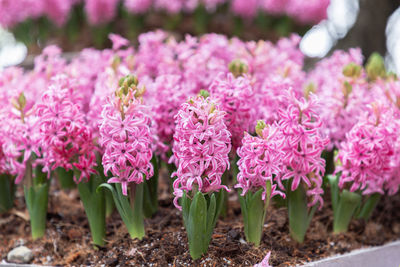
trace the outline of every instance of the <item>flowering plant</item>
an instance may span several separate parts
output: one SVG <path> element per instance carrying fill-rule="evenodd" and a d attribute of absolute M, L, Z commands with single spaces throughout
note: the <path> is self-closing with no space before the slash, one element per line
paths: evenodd
<path fill-rule="evenodd" d="M 255 137 L 246 132 L 242 141 L 242 145 L 237 152 L 240 158 L 238 162 L 239 172 L 237 178 L 236 188 L 240 188 L 241 193 L 239 197 L 244 223 L 245 234 L 247 241 L 259 246 L 261 240 L 263 227 L 268 206 L 271 198 L 276 195 L 284 196 L 286 195 L 277 189 L 277 177 L 281 173 L 283 152 L 278 149 L 282 144 L 278 133 L 278 129 L 273 126 L 266 126 L 264 121 L 258 121 L 255 132 L 259 135 Z"/>
<path fill-rule="evenodd" d="M 189 241 L 190 253 L 193 259 L 197 259 L 207 251 L 215 225 L 223 204 L 223 197 L 221 190 L 229 190 L 226 186 L 221 184 L 221 178 L 223 174 L 229 167 L 229 161 L 228 154 L 231 148 L 230 135 L 224 122 L 225 112 L 221 111 L 218 106 L 206 91 L 202 91 L 199 96 L 190 100 L 182 105 L 176 117 L 176 127 L 174 136 L 173 157 L 178 170 L 171 175 L 176 178 L 173 184 L 175 197 L 174 202 L 175 206 L 183 211 L 183 218 Z M 181 205 L 177 204 L 180 198 Z"/>
<path fill-rule="evenodd" d="M 146 108 L 141 101 L 141 97 L 144 93 L 144 88 L 139 88 L 137 78 L 133 76 L 126 76 L 120 80 L 119 87 L 116 91 L 114 96 L 110 96 L 108 103 L 104 106 L 102 114 L 103 120 L 100 128 L 101 144 L 105 149 L 103 156 L 104 174 L 108 175 L 109 172 L 114 176 L 108 180 L 108 183 L 117 183 L 116 189 L 108 184 L 102 184 L 99 188 L 103 187 L 107 188 L 112 192 L 115 204 L 132 238 L 137 238 L 142 239 L 145 234 L 143 220 L 144 180 L 152 178 L 154 171 L 152 163 L 151 165 L 153 136 L 150 130 L 151 124 L 151 118 L 146 112 Z M 128 192 L 129 187 L 129 198 L 127 197 Z"/>

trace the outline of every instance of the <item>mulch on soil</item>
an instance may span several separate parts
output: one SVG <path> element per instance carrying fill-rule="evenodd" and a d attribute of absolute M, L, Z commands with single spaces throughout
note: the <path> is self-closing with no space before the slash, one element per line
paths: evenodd
<path fill-rule="evenodd" d="M 273 266 L 289 266 L 308 262 L 339 253 L 344 253 L 365 246 L 381 245 L 400 237 L 400 195 L 382 198 L 371 219 L 366 223 L 362 221 L 352 221 L 348 234 L 332 235 L 332 213 L 329 203 L 325 203 L 323 209 L 315 214 L 304 243 L 299 245 L 290 239 L 287 212 L 286 208 L 269 207 L 261 246 L 257 248 L 244 242 L 244 235 L 240 207 L 235 194 L 231 192 L 227 217 L 219 220 L 215 229 L 208 253 L 199 260 L 191 260 L 188 250 L 186 233 L 182 223 L 181 213 L 173 206 L 171 197 L 167 192 L 167 187 L 161 188 L 159 210 L 152 219 L 145 219 L 147 235 L 141 242 L 130 238 L 117 211 L 108 219 L 107 230 L 107 243 L 105 247 L 96 249 L 92 247 L 88 223 L 76 190 L 60 191 L 54 183 L 50 194 L 46 237 L 32 242 L 22 191 L 18 191 L 14 210 L 0 216 L 0 258 L 6 259 L 8 251 L 22 243 L 34 251 L 34 264 L 74 266 L 82 265 L 99 266 L 209 266 L 251 266 L 261 261 L 268 251 L 272 251 L 270 261 Z"/>

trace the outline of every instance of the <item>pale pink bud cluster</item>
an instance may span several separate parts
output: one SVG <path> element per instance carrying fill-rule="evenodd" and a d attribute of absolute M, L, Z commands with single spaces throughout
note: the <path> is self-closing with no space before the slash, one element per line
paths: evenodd
<path fill-rule="evenodd" d="M 51 171 L 59 167 L 69 170 L 73 169 L 74 167 L 80 171 L 80 177 L 74 177 L 76 182 L 81 182 L 83 179 L 88 180 L 91 174 L 97 172 L 93 169 L 96 165 L 95 150 L 91 131 L 84 118 L 84 114 L 81 112 L 76 90 L 72 81 L 65 75 L 59 75 L 54 78 L 52 83 L 47 91 L 43 94 L 42 103 L 37 106 L 38 125 L 41 141 L 40 145 L 43 151 L 43 158 L 42 163 L 44 167 L 42 170 L 50 175 Z"/>
<path fill-rule="evenodd" d="M 139 99 L 134 96 L 135 92 L 130 91 L 127 96 L 122 97 L 113 95 L 108 98 L 107 104 L 103 107 L 102 116 L 102 122 L 100 126 L 100 143 L 104 150 L 103 159 L 104 173 L 107 177 L 111 173 L 113 177 L 107 181 L 110 183 L 121 183 L 123 195 L 127 195 L 127 188 L 129 183 L 141 183 L 146 179 L 150 179 L 153 175 L 153 167 L 150 162 L 153 154 L 152 152 L 153 136 L 150 128 L 152 123 L 146 107 Z"/>
<path fill-rule="evenodd" d="M 350 63 L 362 66 L 363 57 L 360 49 L 349 49 L 348 53 L 340 50 L 334 52 L 333 55 L 318 62 L 314 70 L 309 73 L 306 85 L 310 86 L 316 95 L 323 100 L 324 104 L 319 106 L 318 111 L 324 124 L 324 132 L 331 140 L 328 150 L 339 147 L 341 142 L 345 140 L 346 133 L 357 123 L 357 119 L 364 111 L 366 105 L 372 101 L 371 95 L 368 91 L 368 84 L 364 81 L 365 75 L 362 71 L 359 78 L 351 78 L 343 76 L 343 69 Z"/>
<path fill-rule="evenodd" d="M 221 73 L 212 83 L 209 88 L 209 90 L 215 100 L 216 99 L 219 103 L 221 109 L 226 112 L 225 123 L 232 136 L 232 144 L 234 152 L 239 145 L 240 147 L 242 137 L 244 132 L 250 132 L 254 126 L 254 122 L 257 116 L 257 109 L 255 104 L 257 99 L 253 89 L 251 78 L 246 75 L 235 78 L 232 73 L 225 74 Z"/>
<path fill-rule="evenodd" d="M 178 170 L 171 175 L 176 178 L 173 184 L 175 197 L 174 203 L 177 208 L 181 208 L 178 203 L 178 199 L 183 195 L 184 191 L 190 191 L 197 187 L 199 191 L 206 193 L 228 188 L 221 184 L 221 178 L 223 174 L 229 167 L 229 159 L 228 154 L 231 149 L 230 131 L 228 131 L 224 121 L 225 112 L 221 111 L 217 103 L 209 97 L 205 99 L 202 95 L 191 99 L 187 103 L 183 103 L 176 117 L 176 127 L 174 136 L 173 157 Z"/>
<path fill-rule="evenodd" d="M 175 117 L 182 103 L 183 103 L 188 99 L 188 95 L 182 85 L 180 76 L 176 75 L 161 75 L 156 78 L 155 81 L 148 86 L 149 100 L 153 109 L 153 117 L 157 125 L 157 134 L 160 141 L 167 145 L 167 149 L 172 146 L 173 136 L 175 129 Z"/>

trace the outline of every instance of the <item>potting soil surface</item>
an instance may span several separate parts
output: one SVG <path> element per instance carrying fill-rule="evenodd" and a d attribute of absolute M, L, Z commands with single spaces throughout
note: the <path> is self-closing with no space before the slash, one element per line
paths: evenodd
<path fill-rule="evenodd" d="M 146 237 L 142 240 L 132 240 L 116 210 L 107 220 L 106 246 L 96 249 L 92 244 L 87 220 L 76 190 L 59 190 L 54 183 L 50 192 L 46 234 L 44 238 L 33 241 L 30 236 L 30 228 L 22 192 L 18 190 L 14 209 L 0 216 L 0 258 L 6 260 L 8 251 L 17 246 L 23 244 L 33 250 L 35 264 L 73 266 L 85 265 L 96 266 L 215 266 L 251 266 L 261 261 L 267 253 L 271 251 L 270 264 L 274 266 L 290 266 L 320 259 L 331 255 L 344 253 L 361 247 L 381 245 L 389 241 L 399 239 L 400 235 L 400 195 L 382 198 L 370 220 L 366 223 L 359 220 L 352 220 L 348 233 L 336 235 L 332 234 L 332 210 L 328 199 L 321 210 L 316 212 L 303 244 L 296 244 L 289 235 L 287 209 L 269 205 L 261 246 L 257 248 L 245 242 L 240 206 L 234 191 L 230 195 L 229 206 L 227 216 L 219 220 L 213 234 L 208 253 L 194 262 L 189 255 L 186 233 L 182 221 L 181 212 L 173 206 L 171 196 L 168 192 L 168 186 L 160 187 L 159 209 L 152 219 L 145 219 Z"/>

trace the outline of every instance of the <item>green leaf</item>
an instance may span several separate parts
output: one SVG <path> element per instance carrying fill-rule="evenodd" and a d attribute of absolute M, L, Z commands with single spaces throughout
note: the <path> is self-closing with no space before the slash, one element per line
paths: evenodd
<path fill-rule="evenodd" d="M 101 177 L 93 175 L 88 182 L 80 182 L 77 187 L 89 222 L 89 226 L 91 231 L 93 243 L 99 246 L 104 246 L 105 230 L 106 229 L 105 222 L 105 197 L 104 192 L 98 191 L 97 189 L 100 185 L 102 181 Z"/>
<path fill-rule="evenodd" d="M 301 244 L 303 242 L 307 230 L 312 216 L 312 212 L 310 218 L 307 205 L 307 198 L 305 190 L 301 184 L 298 187 L 295 191 L 290 191 L 291 183 L 288 183 L 289 189 L 287 195 L 288 200 L 289 226 L 290 232 L 293 239 Z"/>
<path fill-rule="evenodd" d="M 214 194 L 212 194 L 210 198 L 210 201 L 209 206 L 207 212 L 207 220 L 206 218 L 207 224 L 206 231 L 207 235 L 207 239 L 210 240 L 212 235 L 213 230 L 215 226 L 216 218 L 216 199 Z M 208 243 L 207 246 L 208 248 Z"/>
<path fill-rule="evenodd" d="M 201 192 L 197 192 L 192 202 L 190 207 L 188 225 L 187 229 L 189 240 L 189 245 L 190 253 L 193 259 L 197 259 L 201 257 L 203 253 L 207 250 L 206 237 L 207 213 L 207 204 L 203 194 Z"/>
<path fill-rule="evenodd" d="M 159 164 L 156 156 L 154 155 L 151 161 L 153 165 L 154 169 L 154 176 L 149 179 L 144 181 L 144 199 L 143 208 L 145 217 L 150 218 L 154 214 L 157 212 L 158 206 L 158 172 Z"/>
<path fill-rule="evenodd" d="M 63 168 L 60 167 L 55 170 L 55 173 L 58 179 L 62 189 L 68 189 L 75 188 L 76 186 L 75 182 L 73 180 L 73 171 L 67 171 Z"/>
<path fill-rule="evenodd" d="M 186 192 L 184 192 L 182 197 L 180 201 L 182 203 L 180 203 L 182 207 L 182 211 L 184 223 L 186 226 L 188 223 L 189 214 L 191 203 L 191 201 L 187 196 Z"/>
<path fill-rule="evenodd" d="M 246 193 L 247 199 L 246 208 L 247 210 L 243 213 L 247 213 L 247 218 L 245 228 L 246 229 L 245 233 L 247 241 L 252 243 L 256 246 L 259 246 L 261 240 L 263 227 L 265 219 L 266 211 L 266 204 L 262 199 L 263 188 L 254 193 L 250 192 Z"/>
<path fill-rule="evenodd" d="M 340 174 L 336 175 L 328 175 L 327 178 L 328 180 L 330 185 L 331 197 L 333 211 L 334 213 L 336 212 L 339 199 L 339 191 L 338 182 Z"/>
<path fill-rule="evenodd" d="M 360 219 L 368 220 L 369 218 L 372 214 L 376 207 L 376 206 L 381 198 L 381 194 L 377 193 L 373 193 L 375 194 L 370 195 L 364 205 L 362 205 L 359 214 L 357 214 L 357 218 Z"/>
<path fill-rule="evenodd" d="M 13 179 L 12 176 L 6 174 L 2 174 L 1 176 L 0 174 L 0 214 L 5 212 L 12 208 L 14 199 L 15 191 L 15 187 L 13 183 Z"/>
<path fill-rule="evenodd" d="M 33 185 L 29 187 L 24 186 L 25 199 L 30 218 L 31 230 L 33 240 L 43 237 L 45 233 L 48 202 L 49 181 L 45 181 L 47 182 L 43 184 Z"/>
<path fill-rule="evenodd" d="M 131 238 L 135 238 L 142 239 L 145 234 L 144 226 L 143 209 L 143 183 L 135 185 L 135 198 L 133 202 L 133 207 L 127 196 L 123 195 L 121 185 L 116 183 L 115 187 L 106 183 L 102 183 L 97 189 L 105 188 L 109 190 L 112 194 L 114 201 L 116 207 L 124 223 L 127 228 Z"/>
<path fill-rule="evenodd" d="M 340 196 L 336 212 L 334 214 L 334 220 L 333 227 L 334 233 L 339 233 L 348 231 L 348 226 L 357 208 L 360 204 L 361 200 L 361 196 L 357 193 L 348 191 L 349 190 L 343 190 Z"/>

